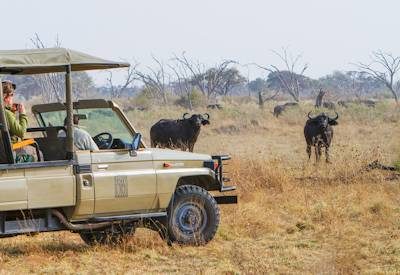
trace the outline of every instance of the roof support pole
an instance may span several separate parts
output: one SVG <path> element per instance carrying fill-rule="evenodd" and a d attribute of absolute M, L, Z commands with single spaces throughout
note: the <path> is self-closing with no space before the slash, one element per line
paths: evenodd
<path fill-rule="evenodd" d="M 66 104 L 67 120 L 67 135 L 66 144 L 67 158 L 69 160 L 73 159 L 74 146 L 73 135 L 73 105 L 72 96 L 71 75 L 71 65 L 67 65 L 66 68 L 65 82 L 66 86 L 66 101 L 65 106 Z"/>

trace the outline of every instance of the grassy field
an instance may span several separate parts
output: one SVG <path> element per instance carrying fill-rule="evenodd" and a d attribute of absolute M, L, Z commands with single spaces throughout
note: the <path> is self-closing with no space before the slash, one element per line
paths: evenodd
<path fill-rule="evenodd" d="M 141 229 L 131 238 L 118 247 L 86 246 L 78 235 L 67 232 L 55 233 L 45 233 L 34 236 L 23 236 L 0 240 L 0 273 L 81 273 L 85 274 L 112 273 L 184 273 L 223 274 L 298 273 L 339 274 L 358 273 L 400 273 L 400 177 L 397 173 L 363 169 L 366 165 L 376 159 L 388 164 L 400 158 L 400 111 L 390 102 L 380 103 L 375 109 L 359 106 L 338 110 L 340 116 L 335 131 L 331 154 L 332 164 L 321 163 L 316 165 L 306 157 L 303 128 L 308 110 L 312 110 L 312 105 L 306 103 L 289 111 L 278 119 L 271 115 L 272 103 L 260 111 L 253 102 L 233 103 L 227 104 L 224 110 L 210 112 L 211 124 L 203 129 L 195 148 L 195 152 L 220 153 L 229 153 L 234 157 L 226 167 L 238 189 L 239 205 L 222 206 L 222 220 L 215 239 L 203 247 L 192 247 L 168 246 L 153 232 Z M 146 112 L 132 111 L 127 115 L 148 143 L 150 126 L 161 118 L 179 118 L 185 109 L 155 108 Z"/>

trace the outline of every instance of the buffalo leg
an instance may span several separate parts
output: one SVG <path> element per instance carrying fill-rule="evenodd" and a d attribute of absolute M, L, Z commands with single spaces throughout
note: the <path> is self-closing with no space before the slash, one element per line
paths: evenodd
<path fill-rule="evenodd" d="M 307 145 L 306 151 L 308 155 L 309 161 L 311 157 L 311 145 Z"/>
<path fill-rule="evenodd" d="M 322 151 L 321 153 L 321 147 L 320 145 L 316 145 L 315 147 L 316 161 L 317 162 L 319 162 Z"/>
<path fill-rule="evenodd" d="M 329 163 L 330 163 L 329 151 L 329 147 L 327 146 L 326 145 L 325 150 L 326 162 Z"/>

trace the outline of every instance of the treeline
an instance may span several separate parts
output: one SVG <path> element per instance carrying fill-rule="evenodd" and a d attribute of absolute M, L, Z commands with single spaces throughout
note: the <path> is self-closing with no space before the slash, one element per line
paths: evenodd
<path fill-rule="evenodd" d="M 126 70 L 124 80 L 118 84 L 114 83 L 113 75 L 111 70 L 105 86 L 96 86 L 92 78 L 85 72 L 76 72 L 72 74 L 74 100 L 99 97 L 112 98 L 137 97 L 143 101 L 149 101 L 162 104 L 175 103 L 191 109 L 196 105 L 204 103 L 216 103 L 220 97 L 231 96 L 252 96 L 263 102 L 272 99 L 282 99 L 298 101 L 302 99 L 314 98 L 321 89 L 325 90 L 332 99 L 367 98 L 390 97 L 391 94 L 385 82 L 367 71 L 337 71 L 316 80 L 305 75 L 306 66 L 301 70 L 297 72 L 293 69 L 296 64 L 287 64 L 280 69 L 276 66 L 264 67 L 254 64 L 254 65 L 266 70 L 265 78 L 260 77 L 252 80 L 243 75 L 242 65 L 232 60 L 223 61 L 213 66 L 207 66 L 200 62 L 191 60 L 184 53 L 180 56 L 175 56 L 166 63 L 154 57 L 154 65 L 145 67 L 136 63 Z M 45 102 L 62 101 L 64 97 L 64 80 L 61 74 L 52 74 L 45 76 L 9 76 L 8 78 L 16 83 L 18 87 L 18 94 L 28 100 L 36 96 L 41 96 Z"/>

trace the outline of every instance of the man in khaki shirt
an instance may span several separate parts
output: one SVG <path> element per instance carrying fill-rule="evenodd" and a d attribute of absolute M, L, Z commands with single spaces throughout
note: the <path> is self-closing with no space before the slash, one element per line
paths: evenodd
<path fill-rule="evenodd" d="M 79 128 L 79 117 L 75 115 L 73 117 L 73 121 L 74 125 L 73 128 L 74 142 L 74 146 L 79 150 L 83 150 L 98 151 L 99 149 L 97 145 L 93 140 L 89 133 L 83 129 Z M 66 134 L 64 130 L 61 130 L 58 135 L 58 137 L 66 137 Z M 65 117 L 64 124 L 65 127 L 67 123 L 67 122 Z"/>

